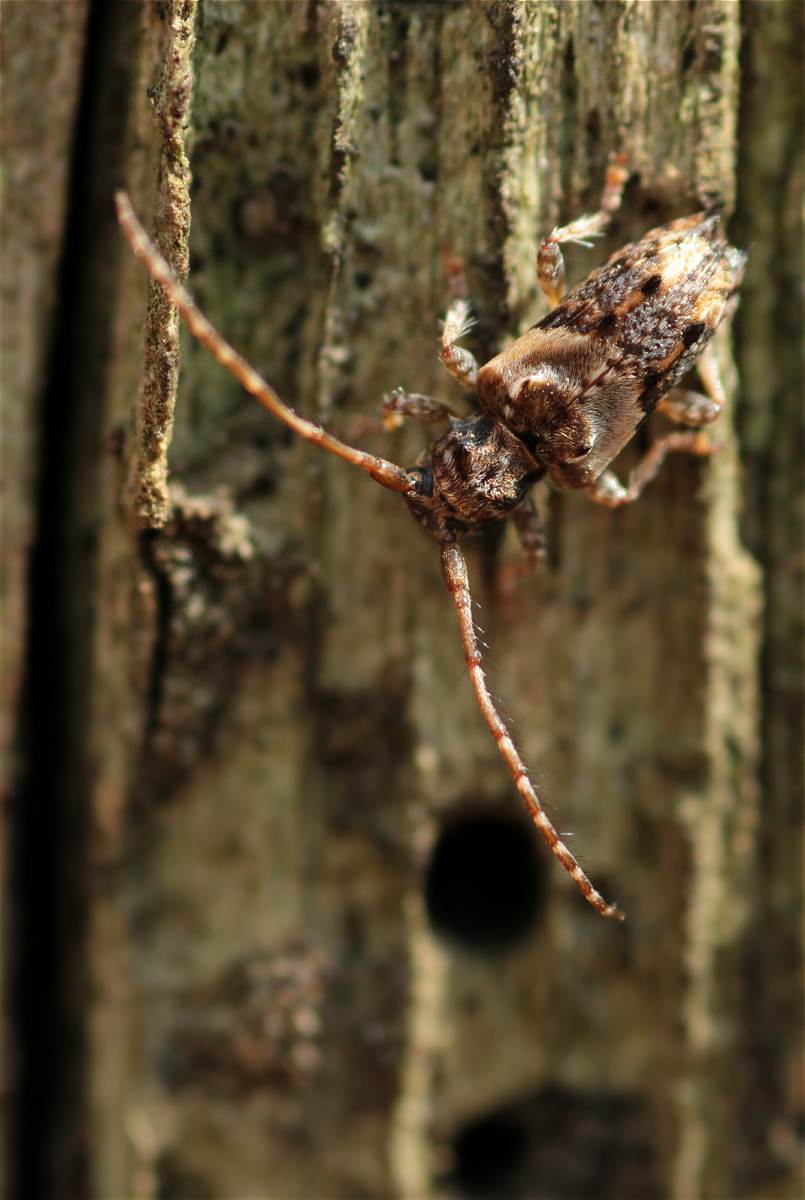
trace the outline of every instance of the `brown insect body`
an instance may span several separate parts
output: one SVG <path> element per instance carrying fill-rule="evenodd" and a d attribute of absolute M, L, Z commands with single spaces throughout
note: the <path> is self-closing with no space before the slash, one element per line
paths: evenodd
<path fill-rule="evenodd" d="M 410 470 L 349 445 L 292 410 L 202 315 L 136 220 L 126 195 L 117 193 L 118 215 L 131 247 L 182 314 L 190 330 L 257 401 L 299 435 L 366 472 L 377 483 L 400 494 L 440 545 L 443 578 L 456 606 L 467 667 L 480 709 L 527 809 L 540 833 L 588 901 L 602 914 L 619 918 L 624 914 L 603 899 L 560 838 L 544 810 L 521 757 L 489 693 L 474 624 L 466 564 L 457 543 L 462 534 L 511 513 L 530 559 L 539 557 L 541 538 L 537 514 L 525 505 L 531 487 L 544 477 L 559 488 L 585 489 L 590 498 L 611 508 L 634 500 L 672 449 L 708 454 L 709 446 L 699 429 L 717 417 L 724 394 L 706 344 L 730 310 L 747 255 L 728 246 L 715 215 L 697 214 L 660 227 L 624 248 L 565 297 L 561 242 L 580 242 L 603 231 L 618 205 L 628 173 L 622 156 L 609 163 L 600 210 L 555 231 L 539 245 L 538 281 L 554 307 L 542 321 L 482 367 L 457 342 L 468 327 L 468 303 L 458 299 L 448 311 L 442 338 L 441 361 L 462 385 L 476 388 L 481 411 L 460 420 L 439 400 L 398 390 L 385 398 L 386 423 L 393 428 L 403 416 L 428 422 L 450 420 L 450 428 Z M 692 428 L 660 436 L 623 485 L 607 467 L 657 405 L 675 422 Z M 696 359 L 707 396 L 675 387 Z"/>
<path fill-rule="evenodd" d="M 545 318 L 477 371 L 477 392 L 482 412 L 463 421 L 453 421 L 451 430 L 432 446 L 424 478 L 425 500 L 409 496 L 409 506 L 437 537 L 449 540 L 478 523 L 498 519 L 521 504 L 532 484 L 544 477 L 563 489 L 589 489 L 631 438 L 640 424 L 693 365 L 713 335 L 739 282 L 747 255 L 728 246 L 716 216 L 700 213 L 652 230 L 641 239 L 623 248 L 567 295 Z"/>

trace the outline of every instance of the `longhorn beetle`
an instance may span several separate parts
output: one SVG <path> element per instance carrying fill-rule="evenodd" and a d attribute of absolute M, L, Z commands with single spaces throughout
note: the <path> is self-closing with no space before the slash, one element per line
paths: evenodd
<path fill-rule="evenodd" d="M 456 299 L 448 310 L 441 342 L 441 360 L 460 384 L 476 388 L 480 410 L 464 420 L 441 402 L 398 389 L 384 402 L 389 425 L 408 417 L 428 422 L 448 420 L 450 428 L 410 470 L 353 447 L 291 410 L 199 311 L 144 232 L 124 192 L 116 195 L 118 218 L 131 247 L 180 312 L 191 332 L 252 396 L 296 433 L 367 472 L 380 485 L 398 493 L 440 546 L 443 579 L 457 609 L 466 663 L 481 712 L 537 828 L 587 900 L 603 915 L 623 919 L 623 912 L 603 899 L 559 837 L 542 806 L 526 767 L 488 691 L 474 625 L 466 564 L 457 542 L 463 535 L 511 513 L 528 556 L 539 555 L 542 537 L 536 512 L 524 506 L 533 485 L 544 478 L 558 488 L 582 490 L 595 501 L 613 508 L 632 501 L 655 475 L 667 453 L 677 449 L 704 455 L 711 449 L 701 428 L 718 417 L 724 396 L 709 341 L 721 321 L 731 313 L 747 255 L 726 243 L 717 214 L 699 213 L 659 227 L 621 250 L 566 296 L 561 246 L 601 234 L 619 203 L 627 174 L 622 156 L 609 164 L 600 210 L 553 231 L 538 247 L 538 283 L 553 306 L 547 316 L 481 368 L 471 353 L 455 344 L 470 326 L 468 302 Z M 623 486 L 608 466 L 655 408 L 690 430 L 671 432 L 655 441 Z M 707 396 L 674 386 L 696 361 Z"/>

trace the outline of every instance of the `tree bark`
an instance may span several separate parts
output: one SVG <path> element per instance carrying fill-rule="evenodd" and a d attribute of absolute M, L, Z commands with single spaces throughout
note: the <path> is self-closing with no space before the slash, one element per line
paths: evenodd
<path fill-rule="evenodd" d="M 801 827 L 802 697 L 800 463 L 798 260 L 800 9 L 795 3 L 361 3 L 173 2 L 92 8 L 65 224 L 59 334 L 17 400 L 39 412 L 41 455 L 29 447 L 11 471 L 36 530 L 33 551 L 12 553 L 9 571 L 30 621 L 13 626 L 22 675 L 12 788 L 12 1036 L 19 1042 L 10 1163 L 20 1195 L 122 1197 L 463 1196 L 699 1198 L 797 1196 L 795 1065 L 799 1052 L 801 870 L 791 829 Z M 384 394 L 399 386 L 461 405 L 461 390 L 437 362 L 438 324 L 451 297 L 447 258 L 462 259 L 477 324 L 466 341 L 483 362 L 544 315 L 534 247 L 551 227 L 596 208 L 609 155 L 621 151 L 632 173 L 622 208 L 598 246 L 567 253 L 570 284 L 645 230 L 718 200 L 738 245 L 754 243 L 737 324 L 714 340 L 730 398 L 708 462 L 671 458 L 637 504 L 613 513 L 569 493 L 550 498 L 548 561 L 501 605 L 494 579 L 517 552 L 504 530 L 465 545 L 491 680 L 554 817 L 598 887 L 628 915 L 621 926 L 587 907 L 532 831 L 472 694 L 436 550 L 395 497 L 270 419 L 184 330 L 175 416 L 172 323 L 149 284 L 114 232 L 111 191 L 125 185 L 141 217 L 180 258 L 191 204 L 189 287 L 202 310 L 295 409 L 366 448 L 409 466 L 433 438 L 419 426 L 384 434 L 375 422 Z M 38 1012 L 55 1064 L 45 1116 L 36 1041 Z M 53 966 L 42 974 L 27 947 L 41 934 Z M 44 903 L 30 874 L 43 837 Z M 37 723 L 54 677 L 53 711 Z M 640 445 L 615 464 L 622 478 Z M 747 386 L 739 395 L 732 343 Z"/>

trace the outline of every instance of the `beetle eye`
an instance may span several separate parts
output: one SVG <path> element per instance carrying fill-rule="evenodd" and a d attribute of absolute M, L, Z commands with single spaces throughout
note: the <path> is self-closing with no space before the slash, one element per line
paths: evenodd
<path fill-rule="evenodd" d="M 584 445 L 577 448 L 574 456 L 569 461 L 574 462 L 586 456 L 591 451 L 592 447 L 591 445 Z"/>
<path fill-rule="evenodd" d="M 533 453 L 541 439 L 541 435 L 536 432 L 528 430 L 522 432 L 518 435 L 520 439 L 529 451 Z"/>

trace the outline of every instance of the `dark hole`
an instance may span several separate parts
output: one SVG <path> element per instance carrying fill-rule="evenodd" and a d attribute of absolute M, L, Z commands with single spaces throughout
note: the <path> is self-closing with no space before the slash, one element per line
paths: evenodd
<path fill-rule="evenodd" d="M 436 932 L 466 948 L 482 952 L 494 952 L 507 949 L 528 936 L 536 921 L 542 894 L 540 869 L 533 830 L 519 821 L 488 815 L 469 817 L 451 824 L 442 833 L 434 849 L 425 877 L 425 897 L 429 919 Z"/>
<path fill-rule="evenodd" d="M 640 1097 L 608 1092 L 584 1093 L 551 1086 L 527 1098 L 501 1108 L 463 1127 L 453 1142 L 453 1171 L 446 1182 L 464 1200 L 659 1200 L 663 1193 L 659 1182 L 655 1132 L 649 1110 Z"/>
<path fill-rule="evenodd" d="M 508 1196 L 527 1149 L 527 1135 L 511 1117 L 493 1117 L 472 1123 L 459 1132 L 454 1144 L 454 1169 L 452 1182 L 460 1195 L 468 1197 Z"/>
<path fill-rule="evenodd" d="M 320 78 L 320 70 L 317 62 L 310 62 L 303 65 L 301 69 L 300 76 L 303 86 L 309 90 L 314 88 L 318 85 Z"/>
<path fill-rule="evenodd" d="M 654 294 L 659 290 L 661 283 L 661 276 L 658 274 L 651 277 L 641 286 L 641 290 L 644 295 L 649 296 Z"/>

